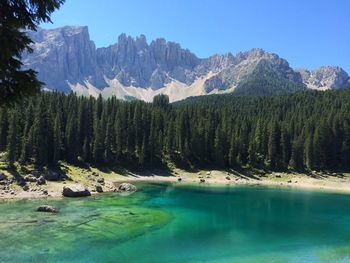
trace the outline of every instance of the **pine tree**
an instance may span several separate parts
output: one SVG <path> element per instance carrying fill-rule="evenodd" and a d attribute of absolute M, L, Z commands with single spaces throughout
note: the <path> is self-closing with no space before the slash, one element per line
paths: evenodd
<path fill-rule="evenodd" d="M 63 148 L 63 139 L 61 123 L 60 115 L 58 114 L 57 114 L 54 122 L 53 133 L 53 162 L 54 164 L 61 160 L 61 155 Z"/>
<path fill-rule="evenodd" d="M 104 141 L 104 161 L 106 164 L 110 164 L 113 160 L 112 141 L 113 143 L 112 125 L 112 121 L 109 119 L 107 123 L 105 140 Z"/>
<path fill-rule="evenodd" d="M 344 133 L 343 138 L 341 149 L 341 160 L 343 169 L 350 169 L 350 119 L 347 119 L 343 121 L 343 129 Z"/>
<path fill-rule="evenodd" d="M 291 157 L 291 149 L 290 136 L 288 130 L 285 128 L 284 127 L 281 131 L 281 137 L 280 141 L 281 143 L 282 161 L 284 168 L 287 168 L 288 165 Z"/>
<path fill-rule="evenodd" d="M 46 113 L 45 103 L 43 98 L 41 98 L 35 111 L 34 123 L 31 129 L 31 135 L 29 146 L 30 144 L 33 159 L 36 164 L 48 164 L 48 160 L 49 154 L 48 150 L 49 144 L 48 136 L 50 135 L 51 129 L 49 125 L 47 111 Z"/>
<path fill-rule="evenodd" d="M 314 141 L 313 139 L 314 144 L 313 149 L 314 147 L 314 165 L 319 169 L 324 169 L 327 167 L 328 161 L 329 140 L 331 137 L 327 126 L 324 122 L 320 122 L 320 124 L 316 127 L 314 137 Z"/>
<path fill-rule="evenodd" d="M 215 134 L 214 144 L 215 154 L 214 159 L 215 157 L 215 162 L 217 165 L 222 167 L 224 164 L 225 163 L 224 158 L 223 141 L 223 136 L 219 125 L 216 129 Z"/>
<path fill-rule="evenodd" d="M 83 160 L 86 162 L 90 161 L 91 159 L 91 149 L 90 144 L 87 137 L 85 137 L 83 145 L 82 156 Z"/>
<path fill-rule="evenodd" d="M 305 143 L 304 153 L 305 159 L 305 164 L 307 169 L 312 170 L 314 169 L 314 150 L 313 146 L 314 144 L 312 135 L 309 135 L 306 140 Z"/>
<path fill-rule="evenodd" d="M 232 134 L 230 142 L 229 157 L 229 163 L 230 167 L 235 167 L 237 164 L 238 151 L 238 147 L 236 141 L 235 136 Z"/>
<path fill-rule="evenodd" d="M 268 150 L 269 161 L 270 163 L 270 168 L 273 169 L 279 168 L 280 158 L 280 134 L 279 129 L 276 123 L 274 122 L 275 123 L 271 124 L 269 131 Z"/>
<path fill-rule="evenodd" d="M 293 169 L 298 171 L 303 169 L 304 168 L 303 157 L 303 153 L 304 149 L 303 148 L 303 144 L 302 137 L 298 137 L 300 138 L 295 139 L 292 144 L 292 148 L 291 159 L 289 164 L 291 167 Z"/>
<path fill-rule="evenodd" d="M 32 103 L 30 103 L 29 106 L 26 111 L 24 123 L 24 129 L 20 144 L 20 156 L 19 160 L 21 163 L 25 163 L 28 161 L 29 157 L 28 153 L 29 151 L 28 139 L 30 130 L 33 124 L 33 113 L 34 111 Z"/>
<path fill-rule="evenodd" d="M 19 130 L 17 114 L 15 113 L 11 113 L 9 120 L 9 126 L 7 140 L 7 160 L 10 166 L 12 166 L 15 161 L 17 160 L 19 149 L 19 144 L 18 146 L 19 141 L 18 134 L 19 134 Z"/>
<path fill-rule="evenodd" d="M 6 149 L 7 140 L 8 128 L 8 114 L 6 109 L 2 108 L 0 108 L 0 152 L 5 151 Z"/>
<path fill-rule="evenodd" d="M 21 55 L 26 51 L 32 52 L 30 45 L 34 42 L 29 37 L 27 33 L 28 30 L 36 31 L 37 25 L 43 22 L 51 22 L 50 15 L 64 3 L 64 0 L 33 0 L 29 1 L 23 0 L 18 0 L 14 1 L 0 1 L 0 7 L 1 13 L 0 22 L 1 30 L 0 39 L 0 48 L 1 52 L 0 63 L 0 106 L 18 101 L 19 99 L 39 92 L 43 83 L 38 81 L 35 70 L 29 69 L 25 70 L 22 68 Z"/>
<path fill-rule="evenodd" d="M 101 164 L 103 163 L 104 149 L 104 141 L 102 128 L 100 124 L 100 121 L 96 121 L 95 125 L 94 134 L 94 139 L 92 155 L 94 160 L 97 164 Z"/>
<path fill-rule="evenodd" d="M 121 116 L 119 113 L 116 118 L 115 125 L 115 148 L 116 160 L 118 160 L 121 158 L 123 149 L 123 141 L 122 137 L 123 137 L 122 131 L 122 127 Z"/>
<path fill-rule="evenodd" d="M 74 113 L 68 118 L 67 122 L 65 134 L 65 138 L 66 142 L 65 143 L 66 155 L 67 159 L 71 162 L 75 162 L 76 161 L 79 154 L 79 144 L 77 136 L 77 130 L 78 132 L 77 125 L 77 121 L 76 116 Z"/>

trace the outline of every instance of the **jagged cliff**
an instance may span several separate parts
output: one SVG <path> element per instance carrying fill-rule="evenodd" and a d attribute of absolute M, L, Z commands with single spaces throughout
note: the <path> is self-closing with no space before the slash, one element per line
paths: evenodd
<path fill-rule="evenodd" d="M 170 96 L 171 101 L 179 100 L 187 97 L 217 93 L 235 92 L 237 87 L 241 91 L 249 86 L 249 94 L 262 94 L 266 93 L 260 83 L 268 83 L 269 88 L 268 95 L 286 91 L 287 92 L 309 88 L 322 90 L 327 89 L 345 88 L 350 85 L 349 76 L 345 71 L 338 67 L 322 67 L 318 70 L 310 71 L 302 69 L 294 70 L 290 67 L 287 61 L 274 54 L 266 52 L 261 49 L 254 49 L 234 55 L 230 53 L 221 55 L 217 54 L 207 58 L 199 58 L 188 50 L 182 48 L 179 44 L 161 39 L 157 39 L 149 43 L 144 35 L 135 38 L 122 34 L 118 37 L 118 43 L 102 48 L 96 48 L 94 43 L 90 39 L 87 27 L 66 27 L 48 30 L 40 29 L 36 32 L 27 32 L 34 41 L 33 48 L 34 52 L 30 54 L 23 54 L 24 67 L 34 69 L 39 72 L 39 79 L 45 83 L 47 89 L 53 89 L 68 92 L 72 90 L 83 95 L 96 95 L 101 94 L 106 97 L 114 95 L 120 98 L 129 98 L 133 97 L 149 101 L 157 94 L 164 93 Z"/>

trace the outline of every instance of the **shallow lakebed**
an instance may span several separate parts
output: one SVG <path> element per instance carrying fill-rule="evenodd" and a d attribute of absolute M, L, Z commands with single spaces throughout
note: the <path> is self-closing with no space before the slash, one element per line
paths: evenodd
<path fill-rule="evenodd" d="M 115 193 L 102 194 L 86 198 L 7 201 L 0 202 L 0 262 L 279 262 L 312 262 L 350 262 L 350 195 L 346 195 L 294 189 L 280 189 L 269 187 L 240 186 L 232 187 L 190 186 L 160 183 L 140 183 L 138 192 L 126 196 Z M 43 203 L 59 207 L 60 212 L 56 214 L 39 213 L 34 210 Z"/>

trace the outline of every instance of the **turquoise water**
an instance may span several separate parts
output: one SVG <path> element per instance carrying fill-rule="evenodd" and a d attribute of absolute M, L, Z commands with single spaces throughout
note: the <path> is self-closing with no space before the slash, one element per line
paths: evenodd
<path fill-rule="evenodd" d="M 114 193 L 79 199 L 55 199 L 0 202 L 0 262 L 231 262 L 289 262 L 293 263 L 318 262 L 350 262 L 350 195 L 346 195 L 298 190 L 257 187 L 227 187 L 217 188 L 158 184 L 142 184 L 139 191 L 131 195 L 125 196 Z M 50 204 L 60 208 L 60 214 L 36 213 L 35 208 L 41 204 Z"/>

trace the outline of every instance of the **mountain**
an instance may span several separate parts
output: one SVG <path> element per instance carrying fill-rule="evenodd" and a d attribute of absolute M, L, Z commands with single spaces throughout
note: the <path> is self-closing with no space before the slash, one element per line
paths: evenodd
<path fill-rule="evenodd" d="M 254 49 L 234 55 L 230 53 L 221 55 L 216 54 L 208 58 L 199 58 L 188 49 L 184 49 L 178 44 L 161 38 L 148 43 L 144 35 L 135 38 L 122 34 L 118 38 L 117 43 L 104 48 L 96 48 L 94 42 L 90 40 L 88 27 L 77 27 L 67 26 L 60 28 L 47 30 L 43 29 L 28 33 L 35 43 L 32 45 L 33 53 L 23 53 L 23 63 L 25 68 L 32 68 L 37 71 L 39 79 L 47 84 L 45 88 L 52 90 L 58 90 L 66 92 L 73 91 L 81 95 L 90 95 L 97 96 L 101 94 L 105 97 L 115 96 L 122 99 L 134 98 L 151 101 L 154 96 L 161 93 L 169 95 L 171 101 L 176 101 L 192 96 L 222 93 L 236 93 L 242 95 L 270 95 L 301 90 L 308 88 L 324 90 L 350 87 L 350 80 L 348 74 L 342 69 L 338 67 L 322 67 L 318 70 L 310 71 L 304 69 L 292 70 L 287 61 L 275 54 L 266 52 L 261 49 Z"/>
<path fill-rule="evenodd" d="M 337 67 L 323 66 L 316 70 L 310 71 L 303 69 L 295 70 L 301 74 L 303 82 L 307 85 L 308 88 L 313 89 L 323 90 L 330 89 L 335 89 L 339 88 L 350 87 L 350 83 L 348 74 L 341 68 Z"/>

